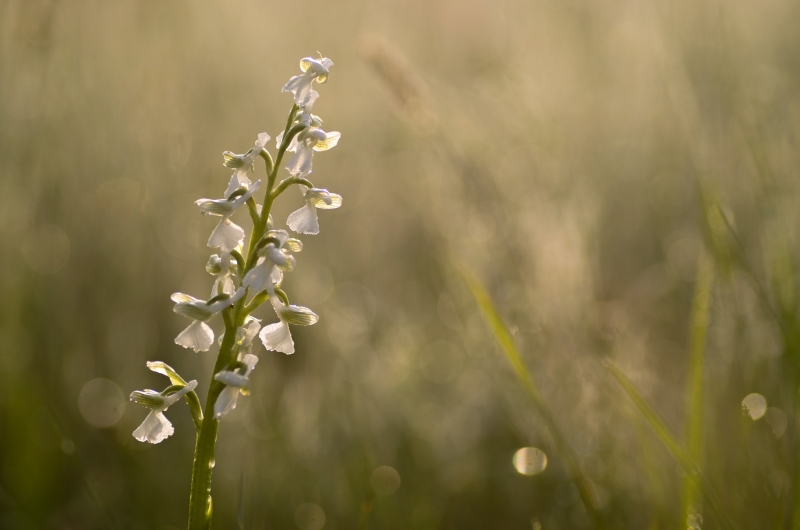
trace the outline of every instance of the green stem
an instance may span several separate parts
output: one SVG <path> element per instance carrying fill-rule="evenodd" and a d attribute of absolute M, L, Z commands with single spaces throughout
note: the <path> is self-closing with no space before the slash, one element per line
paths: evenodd
<path fill-rule="evenodd" d="M 214 406 L 217 398 L 225 385 L 212 378 L 209 388 L 205 408 L 205 418 L 196 441 L 191 484 L 189 510 L 189 530 L 205 530 L 210 527 L 211 513 L 211 480 L 214 463 L 215 448 L 219 422 L 214 415 Z M 226 367 L 235 345 L 235 328 L 230 329 L 226 323 L 226 330 L 216 363 L 214 374 Z M 232 319 L 234 324 L 238 322 L 238 316 L 241 300 L 234 309 Z"/>
<path fill-rule="evenodd" d="M 214 414 L 214 407 L 218 396 L 226 386 L 212 378 L 209 387 L 205 407 L 205 416 L 197 436 L 193 463 L 192 478 L 190 494 L 188 530 L 209 530 L 211 523 L 212 510 L 211 491 L 211 481 L 219 423 Z M 247 204 L 254 221 L 246 259 L 238 254 L 234 255 L 240 269 L 241 278 L 258 262 L 254 255 L 255 246 L 265 233 L 271 207 L 275 197 L 271 193 L 283 155 L 291 140 L 297 132 L 291 127 L 299 107 L 293 105 L 286 124 L 283 141 L 274 164 L 268 153 L 261 155 L 267 165 L 268 181 L 265 199 L 260 218 L 255 215 L 251 204 Z M 256 307 L 254 300 L 246 307 L 246 295 L 232 308 L 225 309 L 223 313 L 226 329 L 213 372 L 215 374 L 236 362 L 237 346 L 235 342 L 236 330 L 243 325 L 245 317 Z"/>
<path fill-rule="evenodd" d="M 309 188 L 314 188 L 313 184 L 305 178 L 297 177 L 290 177 L 283 180 L 270 194 L 269 199 L 273 201 L 290 186 L 294 184 L 301 184 Z"/>

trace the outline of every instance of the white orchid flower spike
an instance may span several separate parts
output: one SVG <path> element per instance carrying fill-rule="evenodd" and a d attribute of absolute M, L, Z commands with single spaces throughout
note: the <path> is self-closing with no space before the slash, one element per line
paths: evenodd
<path fill-rule="evenodd" d="M 245 236 L 244 230 L 229 219 L 237 209 L 244 205 L 254 192 L 258 190 L 261 184 L 261 180 L 257 180 L 241 195 L 233 199 L 200 199 L 194 202 L 203 214 L 223 217 L 213 231 L 208 241 L 208 246 L 212 248 L 219 248 L 223 253 L 232 251 L 242 244 Z"/>
<path fill-rule="evenodd" d="M 334 65 L 330 59 L 326 58 L 315 59 L 311 57 L 307 57 L 300 60 L 300 67 L 304 74 L 292 77 L 283 88 L 281 92 L 290 92 L 294 94 L 295 100 L 295 104 L 299 107 L 303 107 L 307 105 L 311 97 L 312 90 L 312 84 L 314 80 L 321 84 L 327 82 L 330 68 Z"/>
<path fill-rule="evenodd" d="M 303 242 L 289 237 L 288 233 L 284 230 L 271 230 L 266 235 L 272 240 L 258 251 L 259 258 L 256 265 L 243 278 L 242 285 L 250 288 L 250 292 L 254 294 L 272 288 L 273 284 L 280 284 L 282 280 L 282 270 L 290 271 L 294 269 L 295 259 L 289 252 L 301 252 Z"/>
<path fill-rule="evenodd" d="M 132 433 L 137 440 L 155 444 L 159 443 L 174 433 L 174 429 L 170 421 L 165 417 L 164 412 L 197 386 L 197 380 L 192 380 L 179 390 L 167 396 L 153 390 L 135 391 L 130 395 L 130 400 L 152 409 L 141 425 Z"/>
<path fill-rule="evenodd" d="M 299 177 L 304 177 L 312 172 L 312 164 L 313 152 L 326 151 L 336 146 L 341 136 L 340 132 L 334 131 L 327 133 L 320 128 L 316 127 L 309 127 L 300 132 L 296 137 L 297 141 L 295 154 L 287 163 L 286 168 L 292 176 Z"/>
<path fill-rule="evenodd" d="M 305 307 L 294 305 L 285 305 L 275 294 L 273 290 L 270 290 L 270 300 L 280 321 L 264 327 L 259 334 L 263 344 L 267 350 L 276 351 L 287 354 L 294 354 L 294 344 L 289 327 L 290 324 L 295 325 L 302 325 L 306 326 L 315 324 L 319 319 L 318 315 L 309 309 Z"/>
<path fill-rule="evenodd" d="M 235 408 L 239 394 L 244 391 L 246 392 L 249 385 L 249 376 L 259 359 L 254 355 L 249 353 L 244 355 L 242 362 L 247 367 L 244 373 L 233 371 L 224 370 L 214 375 L 214 379 L 223 383 L 226 385 L 217 398 L 214 407 L 214 412 L 215 418 L 220 419 Z"/>
<path fill-rule="evenodd" d="M 206 322 L 216 313 L 235 303 L 245 295 L 245 289 L 241 288 L 232 295 L 221 294 L 208 301 L 204 301 L 182 293 L 175 293 L 170 297 L 176 303 L 173 309 L 174 312 L 193 320 L 193 322 L 176 337 L 175 343 L 186 348 L 191 348 L 196 352 L 207 351 L 213 343 L 214 337 L 213 330 Z"/>
<path fill-rule="evenodd" d="M 270 139 L 270 137 L 267 133 L 263 132 L 258 135 L 255 145 L 251 150 L 244 154 L 240 155 L 227 151 L 223 152 L 224 166 L 235 170 L 230 180 L 224 195 L 226 199 L 238 189 L 243 187 L 248 188 L 251 183 L 248 175 L 254 171 L 254 163 Z"/>
<path fill-rule="evenodd" d="M 308 235 L 315 235 L 319 233 L 319 224 L 316 209 L 334 209 L 339 208 L 342 204 L 342 197 L 325 189 L 315 188 L 310 188 L 300 185 L 301 190 L 303 192 L 306 203 L 303 207 L 291 213 L 287 219 L 287 225 L 295 232 Z"/>

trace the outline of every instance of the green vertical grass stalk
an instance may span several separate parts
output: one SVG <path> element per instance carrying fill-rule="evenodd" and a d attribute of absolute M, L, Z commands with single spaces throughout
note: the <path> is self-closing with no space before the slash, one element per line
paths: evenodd
<path fill-rule="evenodd" d="M 557 450 L 563 459 L 569 472 L 577 487 L 582 501 L 595 528 L 601 529 L 605 526 L 601 515 L 596 509 L 592 500 L 592 488 L 591 484 L 581 471 L 577 458 L 557 424 L 553 413 L 536 386 L 507 328 L 487 292 L 477 278 L 466 265 L 456 262 L 455 266 L 465 281 L 483 314 L 495 339 L 500 346 L 511 366 L 517 378 L 530 398 L 534 407 L 545 423 L 553 439 Z"/>
<path fill-rule="evenodd" d="M 703 398 L 704 390 L 703 379 L 706 341 L 712 292 L 714 279 L 714 260 L 705 254 L 701 254 L 698 263 L 698 272 L 694 290 L 690 336 L 690 358 L 688 374 L 687 415 L 685 442 L 690 460 L 702 467 L 703 439 L 703 417 L 704 403 Z M 693 504 L 698 501 L 699 492 L 695 481 L 688 475 L 684 480 L 682 495 L 682 516 L 687 517 Z"/>
<path fill-rule="evenodd" d="M 757 295 L 763 311 L 779 328 L 783 342 L 784 352 L 789 364 L 789 375 L 793 410 L 791 416 L 794 445 L 792 466 L 795 479 L 792 485 L 793 493 L 788 496 L 792 499 L 789 527 L 795 530 L 800 530 L 800 474 L 800 447 L 797 443 L 798 430 L 797 415 L 800 410 L 800 394 L 797 390 L 800 379 L 800 330 L 797 323 L 797 298 L 795 270 L 787 242 L 778 253 L 777 260 L 771 264 L 773 268 L 773 298 L 778 306 L 777 310 L 773 305 L 768 289 L 762 283 L 748 259 L 741 240 L 719 204 L 715 203 L 715 208 L 735 251 L 734 256 L 736 263 L 749 279 Z M 787 300 L 787 293 L 782 292 L 786 287 L 789 292 Z"/>
<path fill-rule="evenodd" d="M 704 497 L 715 516 L 718 525 L 725 530 L 734 530 L 735 527 L 723 508 L 717 495 L 697 465 L 690 457 L 688 452 L 676 439 L 658 413 L 651 407 L 624 373 L 609 360 L 605 360 L 604 365 L 629 397 L 659 439 L 666 447 L 671 456 L 675 459 L 689 478 L 693 481 L 696 488 L 703 493 Z"/>

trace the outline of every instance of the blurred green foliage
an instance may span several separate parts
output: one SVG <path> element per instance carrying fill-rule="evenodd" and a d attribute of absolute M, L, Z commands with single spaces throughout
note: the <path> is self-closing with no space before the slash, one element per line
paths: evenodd
<path fill-rule="evenodd" d="M 293 330 L 298 350 L 292 357 L 260 350 L 252 393 L 221 426 L 214 478 L 215 528 L 326 529 L 581 529 L 593 526 L 550 433 L 511 369 L 464 281 L 450 265 L 453 255 L 476 272 L 590 485 L 594 503 L 606 528 L 722 528 L 702 491 L 693 493 L 664 439 L 683 441 L 734 528 L 784 528 L 799 521 L 797 426 L 800 338 L 797 318 L 800 136 L 800 4 L 786 0 L 641 3 L 618 0 L 484 0 L 293 2 L 153 0 L 0 0 L 0 295 L 0 529 L 173 529 L 185 527 L 194 432 L 186 407 L 169 409 L 177 433 L 157 447 L 138 443 L 130 435 L 147 411 L 126 401 L 131 390 L 165 385 L 144 363 L 163 360 L 206 389 L 214 355 L 189 353 L 172 342 L 186 322 L 171 311 L 170 292 L 207 296 L 213 279 L 204 271 L 212 222 L 197 214 L 194 199 L 221 195 L 229 176 L 220 152 L 245 152 L 261 130 L 277 136 L 292 102 L 279 88 L 297 71 L 297 60 L 318 50 L 336 62 L 314 111 L 344 137 L 332 154 L 314 160 L 314 183 L 345 196 L 342 210 L 320 216 L 322 233 L 310 238 L 285 286 L 294 302 L 314 309 L 322 318 L 317 326 Z M 547 468 L 531 477 L 518 472 L 511 460 L 522 447 L 535 447 L 547 454 Z M 715 267 L 704 318 L 694 293 L 703 254 Z M 301 203 L 287 196 L 274 211 L 277 226 Z M 624 391 L 601 362 L 607 357 L 629 386 Z M 741 403 L 750 393 L 766 399 L 748 410 Z"/>

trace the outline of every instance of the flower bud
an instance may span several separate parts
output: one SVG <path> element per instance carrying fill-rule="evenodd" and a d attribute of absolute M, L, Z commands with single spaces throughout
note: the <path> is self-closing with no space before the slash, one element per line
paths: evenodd
<path fill-rule="evenodd" d="M 210 257 L 206 265 L 206 270 L 209 274 L 216 275 L 220 274 L 222 270 L 222 259 L 218 254 L 214 254 L 210 256 Z"/>

